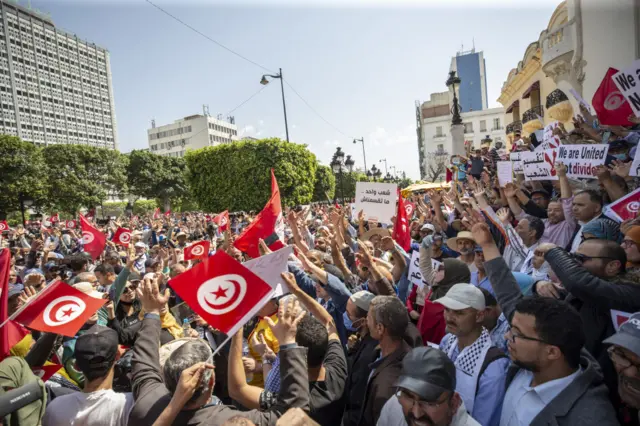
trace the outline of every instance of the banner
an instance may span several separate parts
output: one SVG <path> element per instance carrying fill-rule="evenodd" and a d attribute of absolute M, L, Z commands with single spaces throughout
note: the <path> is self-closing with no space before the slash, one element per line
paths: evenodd
<path fill-rule="evenodd" d="M 543 134 L 543 138 L 541 142 L 533 151 L 544 151 L 550 149 L 555 149 L 561 145 L 560 139 L 552 132 L 559 126 L 559 122 L 556 121 L 544 127 Z"/>
<path fill-rule="evenodd" d="M 195 242 L 189 246 L 185 247 L 184 252 L 184 260 L 186 261 L 194 259 L 202 259 L 207 257 L 209 253 L 210 246 L 210 242 L 206 240 L 203 241 Z"/>
<path fill-rule="evenodd" d="M 529 152 L 523 152 L 522 157 L 525 180 L 558 180 L 558 179 L 554 165 L 556 156 L 556 150 L 552 150 Z"/>
<path fill-rule="evenodd" d="M 610 217 L 620 222 L 628 219 L 632 219 L 636 218 L 640 209 L 640 188 L 639 188 L 605 207 L 605 214 Z"/>
<path fill-rule="evenodd" d="M 356 182 L 356 212 L 363 210 L 367 220 L 376 221 L 380 223 L 387 224 L 391 224 L 391 218 L 395 215 L 396 211 L 397 185 L 389 183 L 365 182 Z"/>
<path fill-rule="evenodd" d="M 509 158 L 510 160 L 513 164 L 513 173 L 516 174 L 522 174 L 523 172 L 523 164 L 521 158 L 521 156 L 523 152 L 511 152 Z"/>
<path fill-rule="evenodd" d="M 612 77 L 618 73 L 618 69 L 609 68 L 594 95 L 592 100 L 592 104 L 601 125 L 611 125 L 632 126 L 628 119 L 629 115 L 633 114 L 632 108 L 618 88 L 615 81 Z"/>
<path fill-rule="evenodd" d="M 425 283 L 422 278 L 420 268 L 419 269 L 420 255 L 419 250 L 413 250 L 412 254 L 410 266 L 408 273 L 410 281 L 415 285 L 421 288 L 425 285 Z M 437 271 L 442 263 L 436 260 L 432 259 L 432 268 Z"/>
<path fill-rule="evenodd" d="M 119 227 L 115 233 L 112 240 L 115 244 L 121 245 L 125 247 L 128 247 L 131 240 L 131 232 L 130 230 L 125 228 Z"/>
<path fill-rule="evenodd" d="M 508 183 L 513 183 L 513 163 L 509 161 L 497 161 L 497 174 L 500 187 L 504 187 Z"/>
<path fill-rule="evenodd" d="M 244 262 L 243 265 L 275 289 L 274 297 L 278 297 L 290 293 L 289 289 L 280 274 L 288 271 L 288 260 L 290 255 L 293 254 L 293 246 L 288 246 L 275 252 Z"/>
<path fill-rule="evenodd" d="M 566 175 L 570 178 L 595 178 L 596 174 L 596 166 L 604 165 L 609 148 L 609 144 L 586 144 L 582 145 L 561 145 L 557 150 L 557 157 L 556 162 L 560 162 L 566 165 L 568 170 Z"/>
<path fill-rule="evenodd" d="M 636 117 L 640 117 L 640 60 L 636 60 L 631 66 L 613 75 L 612 78 L 614 82 L 632 109 Z"/>

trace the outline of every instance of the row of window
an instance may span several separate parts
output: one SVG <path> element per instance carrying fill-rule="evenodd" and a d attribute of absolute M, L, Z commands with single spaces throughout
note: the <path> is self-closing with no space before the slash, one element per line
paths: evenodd
<path fill-rule="evenodd" d="M 181 127 L 176 129 L 159 132 L 155 133 L 151 133 L 149 136 L 149 140 L 151 140 L 163 138 L 190 132 L 192 127 L 189 125 L 190 126 Z"/>
<path fill-rule="evenodd" d="M 178 151 L 180 152 L 176 152 L 161 154 L 165 156 L 176 157 L 183 157 L 185 152 L 186 151 Z"/>
<path fill-rule="evenodd" d="M 209 129 L 210 129 L 230 134 L 235 135 L 237 135 L 237 130 L 235 129 L 231 129 L 217 124 L 211 123 L 209 121 L 208 125 Z"/>
<path fill-rule="evenodd" d="M 216 135 L 209 135 L 210 142 L 213 143 L 215 142 L 228 143 L 232 142 L 232 139 L 230 138 L 221 137 Z"/>

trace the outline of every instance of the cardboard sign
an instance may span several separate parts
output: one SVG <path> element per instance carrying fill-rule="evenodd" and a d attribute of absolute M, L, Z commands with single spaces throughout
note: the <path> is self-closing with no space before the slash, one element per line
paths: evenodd
<path fill-rule="evenodd" d="M 524 152 L 511 152 L 509 158 L 510 160 L 513 164 L 513 173 L 516 174 L 522 174 L 523 172 L 523 164 L 521 160 L 521 156 Z"/>
<path fill-rule="evenodd" d="M 497 174 L 499 183 L 502 188 L 508 183 L 513 183 L 513 163 L 509 161 L 498 161 L 497 164 Z"/>
<path fill-rule="evenodd" d="M 557 157 L 556 161 L 565 164 L 568 169 L 567 176 L 570 178 L 596 178 L 596 167 L 604 164 L 608 153 L 609 144 L 585 144 L 583 145 L 561 145 L 557 150 Z"/>
<path fill-rule="evenodd" d="M 422 278 L 420 268 L 419 269 L 420 255 L 419 250 L 413 250 L 412 254 L 410 266 L 408 273 L 409 278 L 412 283 L 417 286 L 421 288 L 425 285 L 425 283 Z M 432 265 L 433 269 L 437 271 L 442 263 L 436 260 L 432 259 Z"/>
<path fill-rule="evenodd" d="M 620 71 L 612 76 L 614 82 L 631 107 L 636 117 L 640 117 L 640 60 L 636 60 L 630 67 Z"/>
<path fill-rule="evenodd" d="M 625 220 L 636 218 L 640 209 L 640 188 L 639 188 L 605 207 L 605 214 L 611 218 L 621 222 Z"/>
<path fill-rule="evenodd" d="M 590 112 L 592 112 L 591 107 L 580 95 L 576 90 L 572 88 L 573 89 L 569 89 L 569 91 L 576 100 L 581 104 Z"/>
<path fill-rule="evenodd" d="M 386 224 L 391 224 L 391 218 L 396 214 L 397 185 L 388 183 L 356 182 L 356 212 L 363 210 L 367 220 L 371 220 Z"/>
<path fill-rule="evenodd" d="M 556 154 L 556 150 L 552 150 L 529 152 L 523 152 L 522 157 L 525 180 L 559 180 L 554 166 Z"/>
<path fill-rule="evenodd" d="M 544 127 L 542 131 L 543 136 L 541 142 L 533 151 L 545 151 L 549 149 L 554 149 L 561 145 L 560 138 L 552 133 L 559 126 L 559 122 L 556 121 Z"/>
<path fill-rule="evenodd" d="M 261 256 L 243 263 L 243 265 L 275 289 L 274 298 L 291 292 L 281 276 L 282 273 L 288 271 L 288 258 L 293 252 L 293 246 L 288 246 L 266 255 Z"/>

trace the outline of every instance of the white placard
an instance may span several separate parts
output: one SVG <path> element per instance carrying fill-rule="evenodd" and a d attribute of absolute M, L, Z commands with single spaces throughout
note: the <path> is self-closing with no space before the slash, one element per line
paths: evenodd
<path fill-rule="evenodd" d="M 281 276 L 282 272 L 287 272 L 288 268 L 287 264 L 289 256 L 293 253 L 293 246 L 288 246 L 275 252 L 244 262 L 243 265 L 250 270 L 275 289 L 274 297 L 282 296 L 284 294 L 291 293 Z"/>
<path fill-rule="evenodd" d="M 575 89 L 572 88 L 568 90 L 576 100 L 581 104 L 590 112 L 591 112 L 591 108 L 590 106 Z"/>
<path fill-rule="evenodd" d="M 425 285 L 425 283 L 422 278 L 420 269 L 419 265 L 420 259 L 420 255 L 419 250 L 414 250 L 412 253 L 410 267 L 408 272 L 410 281 L 415 285 L 421 288 Z M 436 272 L 443 263 L 436 260 L 432 259 L 432 267 Z"/>
<path fill-rule="evenodd" d="M 396 213 L 397 184 L 384 183 L 356 182 L 356 212 L 363 210 L 367 220 L 374 221 L 385 224 L 391 224 L 391 219 Z"/>
<path fill-rule="evenodd" d="M 523 173 L 523 164 L 521 160 L 521 154 L 524 152 L 511 152 L 509 157 L 511 162 L 513 162 L 513 173 Z"/>
<path fill-rule="evenodd" d="M 631 66 L 613 75 L 612 78 L 614 82 L 631 107 L 636 117 L 640 117 L 640 60 L 636 60 Z"/>
<path fill-rule="evenodd" d="M 543 135 L 542 139 L 539 145 L 533 150 L 538 151 L 544 151 L 550 149 L 555 149 L 561 144 L 558 136 L 554 135 L 553 132 L 559 125 L 559 121 L 556 121 L 547 125 L 546 125 L 542 131 Z"/>
<path fill-rule="evenodd" d="M 631 176 L 640 176 L 640 157 L 639 153 L 640 149 L 636 149 L 635 155 L 634 158 L 629 174 Z"/>
<path fill-rule="evenodd" d="M 508 183 L 513 182 L 513 163 L 509 161 L 498 161 L 497 164 L 497 174 L 499 183 L 502 188 Z"/>
<path fill-rule="evenodd" d="M 555 150 L 547 150 L 545 151 L 523 152 L 522 159 L 524 167 L 524 172 L 525 180 L 558 180 L 554 166 L 556 153 Z"/>
<path fill-rule="evenodd" d="M 557 157 L 556 161 L 565 164 L 568 169 L 567 176 L 571 178 L 596 178 L 596 167 L 605 163 L 609 147 L 609 144 L 584 144 L 582 145 L 561 145 L 557 150 Z"/>

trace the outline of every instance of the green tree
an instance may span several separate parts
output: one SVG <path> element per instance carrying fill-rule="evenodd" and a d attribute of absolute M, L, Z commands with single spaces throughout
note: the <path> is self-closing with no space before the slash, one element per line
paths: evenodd
<path fill-rule="evenodd" d="M 340 174 L 335 174 L 336 188 L 335 194 L 335 198 L 341 200 L 343 193 L 342 191 L 344 190 L 344 197 L 347 201 L 355 197 L 356 185 L 357 182 L 365 182 L 369 180 L 364 173 L 356 172 L 352 172 L 348 173 L 342 173 L 342 182 L 341 184 Z"/>
<path fill-rule="evenodd" d="M 270 138 L 257 141 L 245 140 L 187 152 L 185 157 L 188 171 L 187 177 L 191 192 L 201 208 L 206 211 L 221 211 L 227 209 L 231 211 L 246 210 L 260 211 L 270 196 L 271 181 L 269 170 L 273 167 L 280 191 L 282 204 L 290 206 L 305 204 L 311 201 L 313 194 L 317 164 L 316 157 L 303 145 L 288 143 L 277 138 Z"/>
<path fill-rule="evenodd" d="M 54 209 L 74 215 L 81 207 L 92 208 L 106 200 L 109 194 L 123 196 L 127 193 L 126 169 L 128 160 L 126 156 L 113 150 L 82 145 L 52 145 L 42 149 L 42 153 L 47 170 L 48 196 Z"/>
<path fill-rule="evenodd" d="M 49 175 L 44 174 L 45 168 L 41 151 L 32 143 L 23 141 L 16 137 L 7 135 L 0 135 L 0 217 L 4 217 L 8 213 L 20 210 L 20 192 L 33 199 L 36 206 L 44 206 L 46 198 L 45 185 Z"/>
<path fill-rule="evenodd" d="M 150 199 L 159 199 L 165 211 L 170 209 L 171 202 L 184 196 L 188 190 L 186 180 L 186 163 L 183 158 L 175 157 L 159 156 L 148 151 L 134 150 L 128 155 L 129 159 L 127 170 L 127 177 L 130 193 L 142 197 Z"/>
<path fill-rule="evenodd" d="M 313 201 L 318 202 L 334 200 L 333 199 L 336 187 L 336 182 L 335 177 L 330 167 L 318 164 L 317 164 Z"/>

